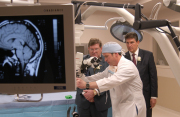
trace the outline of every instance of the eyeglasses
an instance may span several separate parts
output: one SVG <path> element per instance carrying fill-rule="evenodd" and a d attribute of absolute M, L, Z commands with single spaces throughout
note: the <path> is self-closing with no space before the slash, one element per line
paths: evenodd
<path fill-rule="evenodd" d="M 96 48 L 94 49 L 90 49 L 91 52 L 96 51 L 96 53 L 99 49 L 100 48 Z"/>

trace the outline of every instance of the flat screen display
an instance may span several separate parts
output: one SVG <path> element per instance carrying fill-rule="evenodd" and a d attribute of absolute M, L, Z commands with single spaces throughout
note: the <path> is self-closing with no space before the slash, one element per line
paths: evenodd
<path fill-rule="evenodd" d="M 45 5 L 41 4 L 42 5 L 20 6 L 6 6 L 0 7 L 0 93 L 16 93 L 20 94 L 37 93 L 49 93 L 54 92 L 75 91 L 75 55 L 74 32 L 74 8 L 72 4 L 49 5 Z"/>

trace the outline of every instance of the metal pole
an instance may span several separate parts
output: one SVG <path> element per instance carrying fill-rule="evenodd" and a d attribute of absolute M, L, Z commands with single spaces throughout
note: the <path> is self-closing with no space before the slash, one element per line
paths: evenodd
<path fill-rule="evenodd" d="M 78 4 L 78 3 L 82 4 L 85 3 L 85 5 L 99 6 L 110 7 L 124 8 L 135 9 L 135 7 L 136 5 L 122 4 L 106 3 L 107 2 L 90 2 L 84 3 L 87 1 L 72 1 L 73 4 Z M 143 8 L 143 5 L 139 6 L 142 8 Z"/>

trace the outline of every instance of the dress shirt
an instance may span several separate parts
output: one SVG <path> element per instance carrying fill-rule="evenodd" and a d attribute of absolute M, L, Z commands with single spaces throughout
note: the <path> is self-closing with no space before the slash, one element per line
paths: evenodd
<path fill-rule="evenodd" d="M 139 52 L 139 47 L 134 54 L 135 54 L 136 64 L 137 66 L 137 60 Z M 131 59 L 132 61 L 133 59 L 133 55 L 132 57 L 133 52 L 132 54 L 129 50 L 129 52 Z"/>

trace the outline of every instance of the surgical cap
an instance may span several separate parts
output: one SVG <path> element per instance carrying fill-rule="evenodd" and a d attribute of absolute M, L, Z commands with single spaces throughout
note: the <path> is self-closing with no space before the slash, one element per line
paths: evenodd
<path fill-rule="evenodd" d="M 102 49 L 102 53 L 120 53 L 122 49 L 122 48 L 118 43 L 114 42 L 108 42 L 104 44 Z"/>

